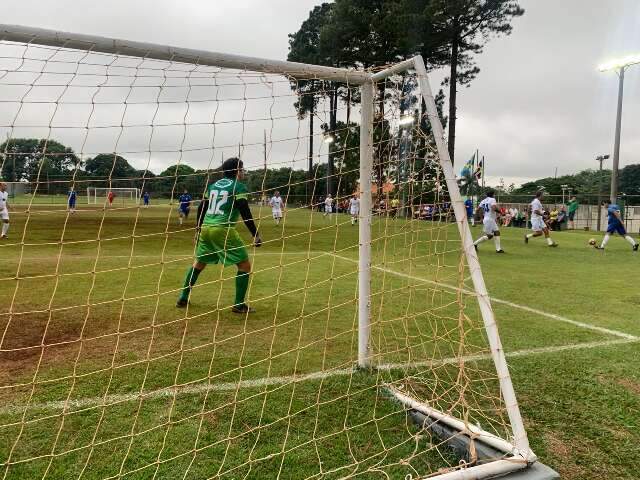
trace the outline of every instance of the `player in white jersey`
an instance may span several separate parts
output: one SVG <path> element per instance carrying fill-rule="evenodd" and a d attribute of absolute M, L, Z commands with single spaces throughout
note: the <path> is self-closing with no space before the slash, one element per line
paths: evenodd
<path fill-rule="evenodd" d="M 359 214 L 360 206 L 360 201 L 358 197 L 358 195 L 354 195 L 349 201 L 349 209 L 351 217 L 351 224 L 354 225 L 357 223 Z"/>
<path fill-rule="evenodd" d="M 279 191 L 275 191 L 274 195 L 269 201 L 270 207 L 271 205 L 273 218 L 277 226 L 278 225 L 283 216 L 282 211 L 284 206 L 284 202 L 280 195 Z"/>
<path fill-rule="evenodd" d="M 528 243 L 531 238 L 544 235 L 547 241 L 548 247 L 556 247 L 559 245 L 553 241 L 550 235 L 549 229 L 543 218 L 544 213 L 544 209 L 541 201 L 544 194 L 542 191 L 538 191 L 530 205 L 531 215 L 531 222 L 533 233 L 525 235 L 524 240 L 526 244 Z"/>
<path fill-rule="evenodd" d="M 495 194 L 493 190 L 488 190 L 486 193 L 486 197 L 479 204 L 478 209 L 481 210 L 484 215 L 483 224 L 483 235 L 474 242 L 474 245 L 477 250 L 479 244 L 494 238 L 496 253 L 504 253 L 501 247 L 500 231 L 496 221 L 498 209 L 497 203 L 494 197 Z"/>
<path fill-rule="evenodd" d="M 6 191 L 7 187 L 6 183 L 0 181 L 0 218 L 2 222 L 2 225 L 0 238 L 4 239 L 8 238 L 9 222 L 8 199 L 8 192 Z"/>
<path fill-rule="evenodd" d="M 331 219 L 331 216 L 333 212 L 333 203 L 334 201 L 331 195 L 332 194 L 327 194 L 327 195 L 324 201 L 324 217 L 329 216 Z"/>

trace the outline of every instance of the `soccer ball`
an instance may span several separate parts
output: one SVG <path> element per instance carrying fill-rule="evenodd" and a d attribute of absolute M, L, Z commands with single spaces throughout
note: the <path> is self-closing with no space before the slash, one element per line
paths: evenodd
<path fill-rule="evenodd" d="M 588 245 L 595 246 L 596 244 L 596 240 L 592 238 L 591 238 L 588 243 L 590 244 Z"/>

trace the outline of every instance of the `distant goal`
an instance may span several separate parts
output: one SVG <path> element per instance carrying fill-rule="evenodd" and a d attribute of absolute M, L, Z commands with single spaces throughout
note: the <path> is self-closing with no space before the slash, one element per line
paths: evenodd
<path fill-rule="evenodd" d="M 110 192 L 113 196 L 112 198 L 114 203 L 130 204 L 140 203 L 140 190 L 137 188 L 127 188 L 91 187 L 87 187 L 87 198 L 88 204 L 103 204 L 108 202 Z"/>

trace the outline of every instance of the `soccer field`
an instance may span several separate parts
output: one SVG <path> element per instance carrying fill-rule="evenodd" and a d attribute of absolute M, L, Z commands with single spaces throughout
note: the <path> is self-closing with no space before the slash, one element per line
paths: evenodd
<path fill-rule="evenodd" d="M 478 417 L 483 427 L 504 435 L 504 419 L 483 416 L 497 400 L 482 393 L 497 390 L 480 325 L 470 323 L 464 340 L 456 339 L 460 301 L 470 318 L 478 317 L 469 279 L 461 275 L 456 226 L 378 217 L 373 223 L 372 342 L 379 370 L 372 372 L 353 370 L 357 349 L 357 289 L 358 231 L 344 214 L 330 220 L 306 210 L 290 210 L 281 226 L 274 226 L 267 210 L 254 209 L 265 245 L 250 251 L 254 268 L 248 301 L 258 312 L 246 318 L 230 313 L 235 270 L 210 266 L 200 277 L 187 310 L 175 309 L 175 301 L 193 252 L 193 218 L 182 228 L 169 206 L 115 208 L 107 212 L 84 205 L 72 216 L 59 205 L 44 206 L 25 212 L 20 205 L 12 215 L 10 239 L 0 244 L 0 457 L 5 478 L 169 478 L 339 478 L 353 474 L 366 478 L 398 478 L 451 465 L 445 447 L 433 448 L 433 439 L 418 434 L 401 407 L 387 398 L 381 384 L 409 377 L 412 388 L 443 391 L 438 397 L 444 406 L 454 404 L 461 344 Z M 640 436 L 640 324 L 637 317 L 640 295 L 628 287 L 640 282 L 639 258 L 624 241 L 613 238 L 605 254 L 587 246 L 587 232 L 555 233 L 559 248 L 550 250 L 539 238 L 525 245 L 519 228 L 503 231 L 504 255 L 494 255 L 491 242 L 480 245 L 480 258 L 533 451 L 566 479 L 635 478 Z"/>

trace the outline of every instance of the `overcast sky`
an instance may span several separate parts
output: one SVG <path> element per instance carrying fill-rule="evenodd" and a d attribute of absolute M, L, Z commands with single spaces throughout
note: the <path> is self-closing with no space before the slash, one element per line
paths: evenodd
<path fill-rule="evenodd" d="M 477 147 L 486 157 L 487 173 L 495 181 L 502 176 L 507 183 L 553 175 L 557 166 L 559 175 L 596 166 L 595 155 L 612 152 L 617 84 L 615 72 L 599 73 L 595 67 L 603 60 L 640 51 L 640 0 L 520 0 L 526 15 L 514 21 L 513 35 L 492 40 L 477 60 L 482 72 L 469 88 L 462 88 L 459 97 L 457 163 L 463 163 Z M 284 59 L 288 50 L 287 34 L 295 31 L 313 6 L 321 2 L 312 0 L 180 0 L 111 0 L 107 2 L 93 2 L 89 9 L 85 0 L 20 0 L 3 11 L 2 23 L 18 24 L 208 50 Z M 629 70 L 626 77 L 621 164 L 640 163 L 640 65 Z M 435 79 L 440 80 L 444 74 L 436 73 Z"/>

